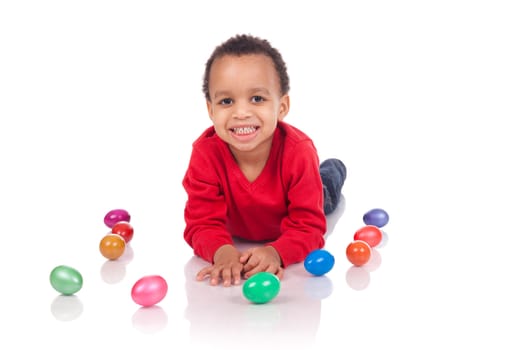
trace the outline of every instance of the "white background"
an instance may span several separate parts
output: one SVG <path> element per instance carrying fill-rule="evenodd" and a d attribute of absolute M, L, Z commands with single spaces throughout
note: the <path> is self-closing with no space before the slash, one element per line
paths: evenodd
<path fill-rule="evenodd" d="M 196 348 L 323 348 L 336 339 L 330 348 L 487 348 L 523 349 L 524 283 L 524 184 L 525 12 L 521 1 L 263 1 L 1 1 L 0 6 L 0 298 L 0 349 L 26 349 L 32 345 L 47 349 Z M 321 158 L 338 157 L 346 163 L 349 173 L 340 210 L 330 220 L 331 230 L 326 246 L 336 257 L 336 267 L 322 278 L 309 277 L 299 263 L 286 272 L 280 295 L 269 304 L 253 307 L 242 298 L 240 288 L 214 288 L 192 280 L 201 263 L 182 239 L 184 196 L 181 182 L 194 139 L 209 123 L 201 88 L 204 65 L 214 47 L 236 33 L 248 33 L 266 38 L 281 52 L 288 65 L 291 82 L 291 111 L 286 120 L 307 132 L 315 141 Z M 385 230 L 389 241 L 377 249 L 373 263 L 368 268 L 352 269 L 343 252 L 362 222 L 363 213 L 376 206 L 388 210 L 391 219 Z M 110 263 L 98 252 L 98 243 L 107 230 L 103 223 L 104 214 L 115 207 L 128 209 L 136 233 L 123 259 Z M 142 310 L 129 297 L 132 284 L 145 274 L 161 274 L 169 284 L 168 296 L 154 308 Z M 85 286 L 72 298 L 61 297 L 49 284 L 49 272 L 58 264 L 72 265 L 82 273 Z"/>

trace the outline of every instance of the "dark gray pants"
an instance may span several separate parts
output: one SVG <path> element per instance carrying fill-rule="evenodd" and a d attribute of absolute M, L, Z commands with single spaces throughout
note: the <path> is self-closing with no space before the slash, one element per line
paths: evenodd
<path fill-rule="evenodd" d="M 323 185 L 324 199 L 324 211 L 326 215 L 332 213 L 336 208 L 340 200 L 342 187 L 346 179 L 346 168 L 343 162 L 338 159 L 331 158 L 324 161 L 320 164 L 320 173 Z"/>

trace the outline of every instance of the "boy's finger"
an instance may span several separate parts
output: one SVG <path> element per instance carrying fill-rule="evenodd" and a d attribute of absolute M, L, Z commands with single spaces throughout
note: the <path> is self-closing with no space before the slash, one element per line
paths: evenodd
<path fill-rule="evenodd" d="M 197 273 L 196 278 L 198 281 L 202 281 L 203 280 L 210 274 L 211 268 L 212 267 L 207 267 L 201 270 Z"/>

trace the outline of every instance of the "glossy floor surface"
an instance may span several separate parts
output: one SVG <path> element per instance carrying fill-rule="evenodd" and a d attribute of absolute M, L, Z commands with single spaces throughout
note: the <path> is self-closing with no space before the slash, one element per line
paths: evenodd
<path fill-rule="evenodd" d="M 167 2 L 111 1 L 80 3 L 64 1 L 7 1 L 0 3 L 0 249 L 1 349 L 93 349 L 441 349 L 462 348 L 523 349 L 525 234 L 523 227 L 525 190 L 524 149 L 525 86 L 524 11 L 519 1 L 440 1 L 312 2 L 269 1 L 248 6 L 245 1 L 207 1 L 181 5 Z M 286 121 L 303 129 L 315 140 L 321 158 L 338 157 L 347 164 L 348 176 L 339 210 L 330 216 L 325 248 L 335 256 L 335 267 L 324 276 L 313 277 L 299 263 L 286 270 L 278 296 L 267 304 L 253 305 L 242 296 L 242 286 L 222 288 L 195 281 L 195 274 L 204 264 L 182 240 L 184 197 L 181 181 L 193 140 L 209 123 L 200 87 L 205 61 L 214 47 L 228 37 L 242 31 L 268 38 L 284 55 L 291 78 L 291 111 Z M 352 267 L 344 253 L 367 210 L 378 207 L 388 211 L 391 220 L 384 228 L 386 240 L 374 250 L 371 262 L 361 268 Z M 98 252 L 99 241 L 107 232 L 103 216 L 114 207 L 129 210 L 135 233 L 123 257 L 110 262 Z M 155 306 L 143 309 L 131 300 L 131 287 L 141 276 L 159 274 L 168 282 L 168 295 Z M 83 275 L 83 288 L 73 296 L 61 296 L 50 286 L 49 272 L 61 263 L 75 268 Z"/>

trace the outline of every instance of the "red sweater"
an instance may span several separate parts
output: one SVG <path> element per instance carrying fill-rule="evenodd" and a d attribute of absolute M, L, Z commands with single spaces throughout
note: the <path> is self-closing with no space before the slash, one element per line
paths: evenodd
<path fill-rule="evenodd" d="M 319 160 L 316 149 L 311 139 L 297 128 L 279 121 L 273 140 L 269 158 L 262 172 L 255 181 L 249 182 L 242 173 L 229 149 L 228 145 L 217 136 L 213 127 L 208 128 L 194 143 L 189 165 L 183 180 L 183 184 L 188 196 L 184 213 L 186 225 L 184 237 L 196 255 L 212 263 L 216 249 L 226 244 L 233 244 L 232 235 L 246 240 L 263 242 L 274 247 L 280 255 L 284 267 L 304 260 L 310 251 L 324 247 L 324 234 L 326 230 L 326 218 L 323 211 L 323 192 L 319 169 Z"/>

